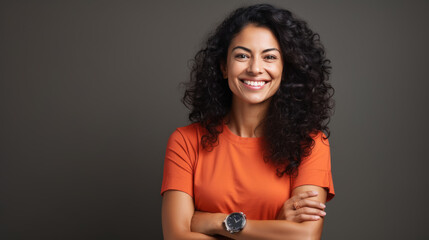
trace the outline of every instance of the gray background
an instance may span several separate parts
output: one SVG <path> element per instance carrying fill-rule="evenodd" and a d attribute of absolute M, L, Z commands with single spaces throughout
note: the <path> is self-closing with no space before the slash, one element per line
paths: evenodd
<path fill-rule="evenodd" d="M 253 1 L 0 1 L 0 122 L 0 239 L 161 239 L 160 194 L 163 160 L 167 138 L 175 128 L 187 124 L 187 111 L 179 101 L 183 91 L 178 84 L 187 80 L 189 72 L 188 63 L 210 31 L 234 8 Z M 336 90 L 336 112 L 330 125 L 332 130 L 331 145 L 334 181 L 337 195 L 328 205 L 323 239 L 428 239 L 427 222 L 428 158 L 425 154 L 428 134 L 428 80 L 429 5 L 427 1 L 266 1 L 291 10 L 309 23 L 312 29 L 320 34 L 333 67 L 332 83 Z"/>

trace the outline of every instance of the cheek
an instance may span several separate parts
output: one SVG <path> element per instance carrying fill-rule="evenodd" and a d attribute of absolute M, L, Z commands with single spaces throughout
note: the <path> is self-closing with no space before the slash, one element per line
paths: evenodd
<path fill-rule="evenodd" d="M 273 86 L 273 90 L 276 91 L 280 88 L 281 82 L 283 81 L 282 78 L 282 71 L 280 71 L 276 73 L 276 76 L 272 76 L 276 78 L 275 85 Z"/>
<path fill-rule="evenodd" d="M 282 81 L 278 81 L 275 86 L 274 89 L 276 91 L 280 88 L 281 82 Z"/>
<path fill-rule="evenodd" d="M 245 64 L 235 63 L 234 64 L 230 64 L 228 67 L 228 77 L 231 78 L 235 78 L 242 73 L 242 71 L 246 69 L 243 65 Z"/>
<path fill-rule="evenodd" d="M 230 77 L 228 77 L 228 85 L 231 92 L 235 93 L 237 92 L 237 88 L 236 84 L 232 78 Z"/>
<path fill-rule="evenodd" d="M 270 66 L 270 68 L 266 70 L 269 71 L 273 78 L 281 78 L 282 72 L 283 72 L 283 68 L 282 65 L 273 65 L 275 66 Z"/>

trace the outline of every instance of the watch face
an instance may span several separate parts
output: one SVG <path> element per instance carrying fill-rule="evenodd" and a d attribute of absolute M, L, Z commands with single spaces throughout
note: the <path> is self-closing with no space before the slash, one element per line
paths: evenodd
<path fill-rule="evenodd" d="M 241 230 L 243 228 L 245 219 L 244 218 L 240 213 L 232 213 L 227 219 L 227 223 L 229 227 L 233 230 Z"/>

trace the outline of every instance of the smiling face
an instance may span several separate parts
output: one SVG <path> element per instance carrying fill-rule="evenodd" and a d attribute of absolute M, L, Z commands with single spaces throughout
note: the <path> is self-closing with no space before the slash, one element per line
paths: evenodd
<path fill-rule="evenodd" d="M 228 83 L 233 95 L 234 100 L 250 104 L 256 104 L 265 102 L 271 98 L 279 88 L 282 76 L 283 64 L 279 44 L 272 32 L 267 27 L 260 27 L 253 24 L 249 24 L 242 29 L 232 40 L 228 49 L 228 53 L 226 63 L 221 66 L 224 78 L 228 78 Z"/>

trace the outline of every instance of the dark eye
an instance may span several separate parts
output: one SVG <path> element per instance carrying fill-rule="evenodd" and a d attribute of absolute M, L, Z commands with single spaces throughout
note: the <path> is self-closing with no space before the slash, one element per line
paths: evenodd
<path fill-rule="evenodd" d="M 269 60 L 274 60 L 278 58 L 274 55 L 267 55 L 265 58 Z"/>
<path fill-rule="evenodd" d="M 249 57 L 245 54 L 238 54 L 234 57 L 241 59 L 244 59 Z"/>

